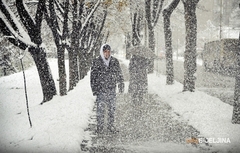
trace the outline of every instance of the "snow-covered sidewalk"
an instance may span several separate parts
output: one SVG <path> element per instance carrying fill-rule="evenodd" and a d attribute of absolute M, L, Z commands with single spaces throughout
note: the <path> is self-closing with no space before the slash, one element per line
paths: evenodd
<path fill-rule="evenodd" d="M 238 153 L 240 150 L 240 125 L 231 123 L 233 108 L 231 105 L 224 103 L 219 99 L 211 96 L 203 92 L 196 90 L 196 92 L 182 92 L 183 86 L 180 82 L 175 81 L 174 85 L 166 85 L 166 76 L 159 74 L 156 72 L 153 74 L 148 74 L 148 85 L 150 94 L 156 94 L 160 97 L 162 101 L 168 103 L 173 109 L 176 113 L 180 114 L 187 123 L 195 128 L 200 131 L 199 138 L 203 137 L 208 138 L 209 145 L 212 145 L 215 150 L 221 152 L 227 152 L 229 151 Z M 124 59 L 120 57 L 120 58 L 125 65 L 129 65 L 129 61 Z"/>
<path fill-rule="evenodd" d="M 89 73 L 85 78 L 78 83 L 74 90 L 68 92 L 68 95 L 62 97 L 57 95 L 50 102 L 40 105 L 42 98 L 41 88 L 36 68 L 32 67 L 26 71 L 28 95 L 29 99 L 30 111 L 33 127 L 29 126 L 26 108 L 22 73 L 18 73 L 8 76 L 0 78 L 0 116 L 1 114 L 0 123 L 0 152 L 75 152 L 81 152 L 80 143 L 82 142 L 84 129 L 88 126 L 88 119 L 92 109 L 95 99 L 92 95 L 90 87 Z M 199 91 L 193 93 L 187 92 L 182 92 L 182 85 L 176 81 L 174 85 L 166 86 L 165 76 L 154 73 L 148 75 L 149 83 L 149 94 L 158 94 L 161 100 L 169 104 L 175 112 L 179 113 L 188 123 L 200 131 L 203 136 L 209 138 L 229 138 L 232 143 L 221 143 L 211 144 L 215 149 L 224 152 L 230 151 L 235 152 L 240 150 L 239 144 L 240 142 L 240 125 L 232 125 L 231 120 L 233 107 L 222 102 L 218 99 Z M 57 60 L 49 60 L 54 79 L 57 87 L 58 86 L 57 77 L 58 79 L 57 68 Z M 124 64 L 128 64 L 128 60 L 120 59 Z M 127 91 L 127 86 L 128 82 L 125 82 L 125 94 Z"/>
<path fill-rule="evenodd" d="M 36 67 L 32 67 L 26 71 L 27 87 L 29 100 L 30 114 L 33 126 L 34 127 L 30 128 L 27 115 L 24 91 L 22 72 L 5 77 L 0 77 L 0 111 L 1 115 L 0 122 L 0 152 L 45 152 L 67 152 L 71 153 L 76 152 L 80 152 L 80 144 L 83 138 L 83 131 L 88 125 L 89 112 L 91 112 L 95 98 L 92 95 L 89 84 L 89 76 L 79 82 L 74 90 L 68 92 L 68 95 L 62 97 L 58 95 L 54 97 L 51 101 L 40 105 L 42 98 L 41 88 Z M 52 72 L 55 79 L 56 87 L 58 87 L 57 77 L 58 79 L 57 68 L 57 60 L 53 59 L 49 60 Z"/>
<path fill-rule="evenodd" d="M 190 136 L 197 137 L 199 131 L 194 128 L 186 123 L 182 118 L 182 117 L 173 112 L 168 103 L 162 102 L 161 98 L 154 94 L 149 94 L 145 95 L 141 103 L 136 104 L 131 101 L 131 96 L 128 94 L 118 94 L 116 104 L 115 125 L 119 131 L 117 134 L 108 133 L 108 131 L 104 129 L 105 133 L 97 136 L 93 135 L 96 128 L 95 124 L 90 124 L 85 134 L 86 139 L 84 139 L 83 146 L 83 150 L 86 150 L 90 152 L 97 152 L 101 153 L 105 152 L 118 153 L 135 153 L 174 152 L 209 152 L 210 147 L 204 144 L 200 145 L 199 144 L 193 145 L 189 143 L 186 143 L 186 139 L 192 137 Z M 92 122 L 94 123 L 95 119 L 95 113 L 93 113 Z"/>
<path fill-rule="evenodd" d="M 224 103 L 217 98 L 210 96 L 205 93 L 200 91 L 190 92 L 181 92 L 184 86 L 176 81 L 174 85 L 168 86 L 170 85 L 165 85 L 166 81 L 166 77 L 162 75 L 158 75 L 156 78 L 156 74 L 151 74 L 147 77 L 149 77 L 149 93 L 157 93 L 161 97 L 163 101 L 168 103 L 172 107 L 174 111 L 180 114 L 184 119 L 186 121 L 195 128 L 199 130 L 202 136 L 209 139 L 210 144 L 217 150 L 221 152 L 226 152 L 230 151 L 235 152 L 240 152 L 240 125 L 232 124 L 231 122 L 233 107 L 228 104 Z M 220 141 L 225 141 L 226 139 L 227 143 L 222 142 Z"/>

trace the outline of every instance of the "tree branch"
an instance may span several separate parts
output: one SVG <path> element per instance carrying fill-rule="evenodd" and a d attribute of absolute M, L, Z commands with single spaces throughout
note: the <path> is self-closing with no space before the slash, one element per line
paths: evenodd
<path fill-rule="evenodd" d="M 157 16 L 152 19 L 156 19 L 153 21 L 153 27 L 155 27 L 158 21 L 160 14 L 161 13 L 164 0 L 161 0 L 161 3 L 159 4 L 157 9 L 158 11 L 156 15 Z M 157 1 L 158 1 L 159 0 L 157 0 Z"/>
<path fill-rule="evenodd" d="M 26 9 L 24 5 L 22 0 L 17 0 L 16 3 L 18 13 L 22 22 L 27 30 L 29 35 L 32 41 L 33 40 L 37 38 L 35 37 L 39 37 L 35 35 L 37 28 L 36 30 L 36 25 L 34 21 L 29 14 Z M 40 43 L 38 42 L 34 42 L 38 44 Z"/>
<path fill-rule="evenodd" d="M 69 0 L 66 0 L 65 5 L 65 10 L 63 16 L 64 17 L 63 28 L 62 40 L 66 41 L 66 39 L 68 36 L 68 19 L 69 5 Z"/>
<path fill-rule="evenodd" d="M 36 25 L 36 29 L 40 34 L 41 32 L 41 26 L 43 18 L 44 11 L 43 11 L 45 7 L 45 4 L 46 0 L 40 0 L 38 3 L 38 5 L 35 18 Z"/>
<path fill-rule="evenodd" d="M 23 27 L 22 27 L 20 22 L 18 21 L 16 16 L 15 15 L 8 6 L 5 1 L 3 3 L 2 0 L 0 0 L 1 4 L 0 7 L 1 5 L 1 11 L 5 11 L 1 13 L 3 13 L 0 17 L 3 19 L 1 20 L 6 20 L 6 22 L 10 22 L 10 26 L 16 31 L 18 32 L 16 33 L 20 33 L 19 35 L 28 41 L 32 41 L 31 40 L 28 34 Z"/>
<path fill-rule="evenodd" d="M 159 6 L 159 2 L 161 1 L 158 0 L 154 0 L 153 3 L 153 9 L 152 13 L 153 23 L 157 15 L 157 11 Z"/>
<path fill-rule="evenodd" d="M 7 6 L 6 2 L 2 2 L 2 0 L 0 0 L 0 9 L 5 16 L 7 18 L 14 30 L 18 30 L 17 26 L 16 25 L 11 17 L 10 12 L 12 11 L 8 11 L 11 9 Z"/>
<path fill-rule="evenodd" d="M 177 6 L 179 4 L 180 0 L 172 0 L 172 1 L 169 6 L 165 9 L 163 11 L 163 15 L 168 15 L 172 14 L 172 13 Z"/>
<path fill-rule="evenodd" d="M 4 18 L 0 18 L 1 27 L 0 25 L 1 31 L 2 31 L 4 35 L 8 36 L 9 41 L 15 45 L 16 46 L 20 47 L 22 49 L 26 49 L 28 45 L 31 46 L 36 47 L 36 44 L 32 43 L 32 42 L 27 40 L 20 36 L 18 34 Z M 2 12 L 0 12 L 0 16 L 2 16 Z"/>
<path fill-rule="evenodd" d="M 61 42 L 60 43 L 61 37 L 61 36 L 59 32 L 58 32 L 60 29 L 57 21 L 57 17 L 54 7 L 54 0 L 49 0 L 49 16 L 47 13 L 47 9 L 45 10 L 45 14 L 47 21 L 47 22 L 49 25 L 52 31 L 54 38 L 55 44 L 58 46 Z"/>
<path fill-rule="evenodd" d="M 98 0 L 94 7 L 91 11 L 87 17 L 85 21 L 82 25 L 81 31 L 82 31 L 89 21 L 93 14 L 96 10 L 100 4 L 100 0 Z"/>
<path fill-rule="evenodd" d="M 147 19 L 148 28 L 151 29 L 153 28 L 152 24 L 151 20 L 152 22 L 151 11 L 151 1 L 147 0 L 145 0 L 145 13 L 146 11 L 145 15 L 146 21 Z"/>

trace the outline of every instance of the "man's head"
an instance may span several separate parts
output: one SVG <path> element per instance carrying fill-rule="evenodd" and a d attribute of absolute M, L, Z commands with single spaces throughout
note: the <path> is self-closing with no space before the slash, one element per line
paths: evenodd
<path fill-rule="evenodd" d="M 103 54 L 105 59 L 108 60 L 109 56 L 110 58 L 111 47 L 107 44 L 106 43 L 103 47 Z"/>

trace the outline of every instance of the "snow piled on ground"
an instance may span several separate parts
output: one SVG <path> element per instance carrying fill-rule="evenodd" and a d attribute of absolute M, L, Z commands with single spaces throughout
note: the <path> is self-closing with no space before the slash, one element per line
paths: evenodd
<path fill-rule="evenodd" d="M 216 142 L 220 139 L 224 140 L 229 139 L 231 143 L 214 143 L 210 144 L 217 150 L 220 150 L 220 152 L 228 152 L 226 151 L 239 152 L 240 150 L 240 134 L 239 136 L 240 130 L 240 125 L 233 124 L 231 123 L 233 108 L 232 106 L 223 102 L 217 98 L 210 96 L 203 92 L 197 90 L 194 92 L 181 92 L 184 86 L 180 83 L 175 81 L 174 85 L 166 85 L 166 77 L 160 74 L 156 79 L 156 74 L 151 74 L 148 76 L 149 82 L 149 93 L 157 93 L 161 97 L 163 101 L 167 102 L 172 107 L 174 111 L 180 114 L 186 122 L 187 122 L 191 125 L 200 131 L 202 137 L 209 138 Z"/>
<path fill-rule="evenodd" d="M 88 119 L 95 99 L 92 95 L 89 84 L 89 77 L 87 77 L 83 80 L 79 82 L 75 89 L 69 92 L 67 96 L 55 96 L 50 102 L 40 105 L 42 98 L 42 94 L 36 68 L 32 67 L 26 71 L 27 83 L 27 87 L 29 98 L 30 115 L 33 127 L 31 129 L 28 120 L 23 82 L 23 76 L 21 72 L 10 76 L 0 78 L 0 89 L 1 87 L 0 96 L 1 99 L 0 104 L 0 113 L 1 111 L 0 126 L 1 131 L 0 134 L 0 146 L 1 150 L 6 150 L 9 152 L 47 152 L 51 151 L 56 152 L 79 152 L 84 130 L 88 125 Z M 56 64 L 57 60 L 52 60 L 50 63 L 53 74 L 57 86 Z"/>
<path fill-rule="evenodd" d="M 26 71 L 27 84 L 30 112 L 33 127 L 30 128 L 27 114 L 25 97 L 24 92 L 23 77 L 21 72 L 8 76 L 0 78 L 0 129 L 0 152 L 65 152 L 81 152 L 80 144 L 83 139 L 83 133 L 88 124 L 88 119 L 94 103 L 95 97 L 93 97 L 91 92 L 89 74 L 82 80 L 78 83 L 74 90 L 70 91 L 67 96 L 55 96 L 50 102 L 40 105 L 42 98 L 41 88 L 36 68 L 32 67 Z M 190 124 L 200 131 L 203 136 L 209 138 L 229 138 L 232 143 L 225 143 L 211 144 L 215 149 L 224 152 L 230 151 L 235 152 L 240 151 L 239 143 L 240 141 L 240 125 L 235 125 L 231 123 L 233 107 L 227 104 L 222 102 L 218 99 L 199 91 L 193 93 L 187 92 L 181 92 L 183 85 L 177 82 L 173 85 L 166 85 L 166 77 L 155 73 L 149 75 L 149 93 L 157 94 L 166 102 Z M 57 59 L 49 61 L 56 86 L 58 87 Z M 193 152 L 188 148 L 179 148 L 180 152 Z M 167 146 L 176 147 L 176 151 L 180 145 L 168 144 L 164 144 Z M 163 150 L 163 147 L 155 148 L 155 152 Z M 126 60 L 121 59 L 126 65 L 130 62 Z M 145 146 L 138 146 L 142 148 Z"/>

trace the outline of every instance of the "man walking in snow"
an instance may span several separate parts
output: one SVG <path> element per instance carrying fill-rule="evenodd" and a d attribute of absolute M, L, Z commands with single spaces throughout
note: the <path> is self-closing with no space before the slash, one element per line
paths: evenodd
<path fill-rule="evenodd" d="M 104 125 L 105 104 L 108 108 L 108 123 L 107 128 L 109 132 L 117 132 L 115 126 L 113 125 L 114 123 L 115 102 L 116 100 L 116 87 L 118 83 L 119 92 L 121 93 L 124 91 L 124 87 L 122 71 L 120 67 L 119 61 L 111 55 L 111 47 L 107 44 L 105 44 L 101 46 L 100 52 L 100 56 L 97 58 L 93 60 L 93 63 L 91 69 L 91 85 L 92 91 L 94 96 L 97 96 L 96 102 L 97 104 L 97 133 L 99 134 L 103 133 Z"/>

